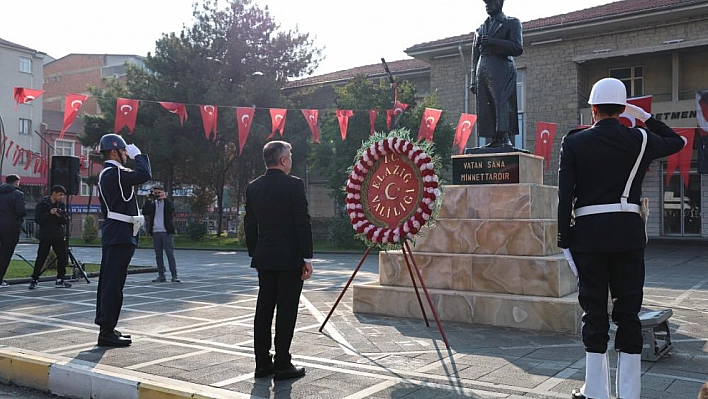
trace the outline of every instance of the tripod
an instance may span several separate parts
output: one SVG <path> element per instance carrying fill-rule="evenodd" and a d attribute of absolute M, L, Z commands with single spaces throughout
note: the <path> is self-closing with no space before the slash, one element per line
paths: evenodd
<path fill-rule="evenodd" d="M 90 281 L 84 267 L 84 263 L 78 260 L 74 255 L 69 244 L 71 229 L 71 209 L 70 205 L 71 201 L 71 195 L 67 195 L 67 202 L 66 215 L 68 222 L 65 231 L 65 241 L 67 255 L 72 267 L 72 280 L 80 280 L 81 278 L 85 279 L 86 283 L 90 283 Z M 44 266 L 39 275 L 41 275 L 59 260 L 56 256 L 48 265 Z"/>

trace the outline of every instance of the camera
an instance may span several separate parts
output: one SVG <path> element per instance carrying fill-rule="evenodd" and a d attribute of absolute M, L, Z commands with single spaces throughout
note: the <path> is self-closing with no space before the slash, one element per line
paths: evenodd
<path fill-rule="evenodd" d="M 56 208 L 56 213 L 59 215 L 64 216 L 66 213 L 66 209 L 62 208 Z"/>
<path fill-rule="evenodd" d="M 153 191 L 149 191 L 151 192 L 147 195 L 147 199 L 150 201 L 154 201 L 156 198 L 156 197 Z"/>

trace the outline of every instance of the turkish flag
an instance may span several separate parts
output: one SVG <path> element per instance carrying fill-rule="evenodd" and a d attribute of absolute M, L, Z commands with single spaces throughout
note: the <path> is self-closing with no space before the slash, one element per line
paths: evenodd
<path fill-rule="evenodd" d="M 25 151 L 26 157 L 24 170 L 27 171 L 31 165 L 32 159 L 33 161 L 34 153 L 31 151 L 27 150 Z"/>
<path fill-rule="evenodd" d="M 14 140 L 10 140 L 10 144 L 6 147 L 6 150 L 5 157 L 9 157 L 10 151 L 13 147 L 14 143 Z M 7 136 L 5 136 L 5 139 L 7 139 Z"/>
<path fill-rule="evenodd" d="M 557 124 L 545 122 L 537 122 L 537 126 L 535 142 L 535 149 L 534 154 L 541 156 L 545 159 L 546 167 L 546 171 L 550 171 L 550 165 Z"/>
<path fill-rule="evenodd" d="M 117 134 L 126 125 L 131 134 L 134 132 L 136 122 L 138 107 L 138 100 L 127 99 L 123 98 L 117 98 L 116 103 L 116 107 L 114 131 Z"/>
<path fill-rule="evenodd" d="M 41 170 L 43 162 L 44 157 L 37 157 L 36 159 L 35 157 L 35 162 L 33 168 L 33 173 L 37 173 L 41 172 Z"/>
<path fill-rule="evenodd" d="M 44 90 L 31 89 L 19 87 L 14 87 L 13 94 L 14 100 L 15 98 L 16 104 L 15 109 L 17 109 L 17 105 L 30 103 L 30 102 L 38 97 L 43 94 Z"/>
<path fill-rule="evenodd" d="M 68 94 L 66 95 L 64 116 L 62 128 L 59 135 L 59 139 L 63 139 L 64 135 L 66 131 L 71 125 L 75 119 L 82 106 L 84 101 L 89 97 L 84 95 L 78 94 Z"/>
<path fill-rule="evenodd" d="M 41 173 L 44 177 L 47 173 L 48 172 L 50 163 L 48 158 L 45 157 L 43 161 L 43 166 L 41 172 Z"/>
<path fill-rule="evenodd" d="M 698 125 L 704 132 L 708 133 L 708 91 L 696 91 L 697 118 Z"/>
<path fill-rule="evenodd" d="M 24 152 L 25 151 L 24 148 L 20 148 L 17 144 L 15 152 L 13 156 L 13 167 L 16 166 L 22 157 L 22 155 Z"/>
<path fill-rule="evenodd" d="M 453 143 L 453 147 L 458 144 L 459 148 L 459 155 L 463 154 L 466 145 L 473 128 L 476 122 L 477 116 L 473 114 L 462 113 L 458 122 L 458 123 Z"/>
<path fill-rule="evenodd" d="M 391 128 L 392 118 L 394 113 L 394 109 L 387 109 L 386 112 L 386 118 L 387 130 L 389 130 L 390 132 Z"/>
<path fill-rule="evenodd" d="M 182 126 L 184 126 L 184 122 L 188 119 L 188 117 L 185 104 L 180 103 L 168 102 L 159 102 L 163 107 L 171 113 L 176 114 L 178 117 Z"/>
<path fill-rule="evenodd" d="M 349 118 L 353 116 L 353 110 L 341 110 L 337 109 L 336 114 L 339 123 L 341 136 L 343 141 L 346 140 L 347 130 L 348 128 Z"/>
<path fill-rule="evenodd" d="M 393 117 L 397 117 L 403 113 L 407 109 L 409 105 L 404 103 L 402 103 L 396 100 L 394 103 L 394 107 L 391 109 L 387 110 L 387 126 L 388 130 L 391 130 L 391 126 L 392 120 Z"/>
<path fill-rule="evenodd" d="M 317 125 L 318 121 L 318 110 L 314 110 L 302 109 L 302 112 L 311 130 L 314 137 L 314 143 L 320 143 L 320 133 Z"/>
<path fill-rule="evenodd" d="M 369 111 L 370 129 L 370 135 L 374 135 L 375 133 L 375 123 L 378 113 L 378 111 L 374 109 L 370 109 Z"/>
<path fill-rule="evenodd" d="M 652 104 L 652 96 L 650 95 L 648 96 L 638 97 L 627 99 L 627 104 L 632 104 L 641 108 L 647 112 L 651 114 Z M 620 116 L 620 123 L 624 125 L 629 127 L 633 127 L 638 126 L 643 127 L 646 125 L 642 121 L 634 118 L 626 113 L 622 113 Z"/>
<path fill-rule="evenodd" d="M 216 141 L 217 133 L 218 107 L 213 105 L 200 105 L 199 107 L 203 122 L 203 125 L 205 133 L 205 136 L 208 140 L 213 134 L 213 141 Z"/>
<path fill-rule="evenodd" d="M 237 120 L 239 136 L 239 155 L 241 155 L 251 128 L 255 111 L 255 108 L 249 107 L 236 107 L 236 116 Z"/>
<path fill-rule="evenodd" d="M 423 138 L 428 141 L 432 141 L 435 128 L 441 116 L 442 110 L 430 108 L 425 108 L 421 121 L 418 135 L 417 140 Z"/>
<path fill-rule="evenodd" d="M 275 132 L 279 131 L 282 138 L 284 129 L 287 109 L 279 109 L 271 108 L 270 111 L 272 122 L 272 130 L 271 134 L 267 138 L 268 140 L 273 138 L 275 136 Z"/>
<path fill-rule="evenodd" d="M 695 128 L 674 128 L 674 131 L 681 136 L 687 139 L 686 145 L 678 152 L 671 155 L 667 158 L 667 164 L 665 184 L 667 187 L 677 166 L 683 178 L 685 187 L 688 187 L 689 181 L 689 175 L 693 148 L 693 144 L 695 132 Z"/>

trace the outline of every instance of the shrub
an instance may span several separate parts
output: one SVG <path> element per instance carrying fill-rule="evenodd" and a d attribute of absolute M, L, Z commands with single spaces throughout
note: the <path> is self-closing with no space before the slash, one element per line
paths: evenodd
<path fill-rule="evenodd" d="M 95 222 L 94 216 L 90 215 L 86 215 L 86 216 L 83 222 L 82 231 L 82 236 L 83 240 L 87 243 L 91 243 L 98 238 L 98 231 Z"/>
<path fill-rule="evenodd" d="M 206 236 L 207 232 L 207 227 L 205 223 L 201 221 L 195 220 L 191 220 L 188 222 L 187 233 L 192 241 L 196 241 L 200 240 Z"/>
<path fill-rule="evenodd" d="M 245 247 L 246 245 L 245 230 L 244 221 L 245 213 L 244 213 L 239 217 L 239 221 L 237 226 L 236 237 L 239 244 Z"/>
<path fill-rule="evenodd" d="M 338 249 L 360 249 L 365 247 L 363 243 L 358 239 L 354 237 L 356 233 L 353 229 L 349 218 L 347 217 L 338 216 L 331 219 L 328 231 L 328 242 Z"/>

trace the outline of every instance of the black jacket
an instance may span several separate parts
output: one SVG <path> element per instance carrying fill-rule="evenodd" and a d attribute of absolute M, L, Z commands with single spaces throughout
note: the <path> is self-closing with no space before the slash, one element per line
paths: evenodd
<path fill-rule="evenodd" d="M 12 184 L 4 184 L 0 185 L 0 232 L 7 233 L 17 233 L 19 234 L 23 219 L 26 213 L 24 197 L 24 193 Z"/>
<path fill-rule="evenodd" d="M 41 240 L 55 240 L 65 238 L 65 230 L 68 219 L 66 212 L 66 207 L 63 202 L 59 202 L 52 204 L 50 196 L 45 196 L 42 201 L 38 202 L 35 208 L 35 220 L 39 227 L 39 233 L 37 238 Z M 57 208 L 59 216 L 50 213 L 52 208 Z"/>
<path fill-rule="evenodd" d="M 174 205 L 172 201 L 167 198 L 163 200 L 164 204 L 163 220 L 166 231 L 170 234 L 175 234 L 175 230 L 173 221 Z M 147 231 L 150 236 L 153 232 L 155 210 L 156 208 L 155 201 L 146 201 L 142 209 L 143 216 L 146 216 L 147 226 Z"/>
<path fill-rule="evenodd" d="M 299 270 L 303 265 L 305 259 L 312 259 L 313 252 L 312 230 L 304 184 L 302 180 L 276 169 L 268 169 L 266 173 L 249 184 L 246 190 L 246 213 L 244 217 L 244 224 L 248 253 L 252 258 L 251 267 L 267 270 Z"/>
<path fill-rule="evenodd" d="M 626 212 L 603 213 L 575 218 L 575 225 L 571 227 L 571 210 L 586 206 L 619 203 L 627 181 L 641 149 L 642 135 L 638 129 L 625 127 L 615 118 L 600 120 L 589 128 L 572 131 L 562 139 L 559 172 L 558 235 L 558 246 L 576 251 L 605 252 L 619 252 L 640 249 L 646 245 L 644 222 L 638 214 Z M 646 121 L 647 139 L 646 149 L 631 187 L 628 202 L 632 204 L 640 204 L 642 182 L 651 161 L 680 151 L 684 144 L 682 138 L 663 122 L 651 118 Z"/>

